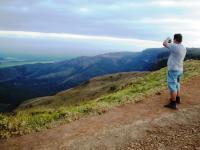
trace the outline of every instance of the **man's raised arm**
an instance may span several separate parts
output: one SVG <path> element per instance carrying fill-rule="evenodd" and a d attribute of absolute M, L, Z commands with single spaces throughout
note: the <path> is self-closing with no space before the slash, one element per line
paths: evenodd
<path fill-rule="evenodd" d="M 163 45 L 164 47 L 169 48 L 169 43 L 171 43 L 171 39 L 168 37 L 165 41 L 164 39 Z"/>

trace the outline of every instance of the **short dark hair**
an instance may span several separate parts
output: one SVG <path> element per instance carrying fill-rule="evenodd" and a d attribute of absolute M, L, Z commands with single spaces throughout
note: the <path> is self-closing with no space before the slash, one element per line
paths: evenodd
<path fill-rule="evenodd" d="M 175 40 L 179 43 L 183 42 L 182 41 L 182 34 L 174 34 L 174 40 Z"/>

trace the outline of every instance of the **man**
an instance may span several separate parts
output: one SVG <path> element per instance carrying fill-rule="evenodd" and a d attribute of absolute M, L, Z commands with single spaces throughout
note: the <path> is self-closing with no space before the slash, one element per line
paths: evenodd
<path fill-rule="evenodd" d="M 182 75 L 183 71 L 183 63 L 186 53 L 186 48 L 181 44 L 182 42 L 182 35 L 180 34 L 175 34 L 174 36 L 173 43 L 171 43 L 171 39 L 169 38 L 168 38 L 163 42 L 163 46 L 164 46 L 170 50 L 170 55 L 168 59 L 167 65 L 168 70 L 167 77 L 167 82 L 170 94 L 170 100 L 169 104 L 165 105 L 164 106 L 168 108 L 175 109 L 176 109 L 176 104 L 179 104 L 180 102 L 180 83 L 179 83 L 181 75 Z"/>

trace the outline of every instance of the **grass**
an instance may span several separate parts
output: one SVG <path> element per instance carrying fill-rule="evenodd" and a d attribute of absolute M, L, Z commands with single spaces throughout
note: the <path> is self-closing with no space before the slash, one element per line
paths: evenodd
<path fill-rule="evenodd" d="M 81 102 L 95 99 L 101 97 L 101 96 L 106 94 L 111 93 L 118 91 L 120 87 L 126 86 L 128 84 L 135 78 L 142 77 L 148 74 L 148 72 L 126 72 L 122 73 L 123 72 L 119 73 L 111 74 L 93 78 L 73 88 L 60 92 L 55 95 L 51 96 L 41 97 L 28 100 L 27 100 L 20 105 L 17 109 L 18 110 L 16 111 L 25 109 L 35 107 L 33 108 L 44 106 L 44 107 L 53 108 L 63 106 L 68 106 L 76 103 L 77 104 Z"/>
<path fill-rule="evenodd" d="M 61 106 L 53 108 L 44 106 L 33 108 L 28 109 L 20 110 L 14 113 L 0 114 L 0 138 L 8 138 L 12 136 L 21 135 L 39 131 L 57 126 L 61 124 L 67 123 L 78 119 L 85 116 L 105 113 L 109 109 L 115 106 L 121 105 L 127 103 L 140 101 L 144 96 L 148 96 L 166 88 L 166 68 L 163 69 L 153 72 L 143 77 L 136 78 L 124 86 L 121 87 L 114 92 L 115 93 L 106 94 L 97 98 L 89 100 L 90 101 L 81 102 L 77 104 L 73 104 L 68 106 Z M 185 62 L 185 70 L 183 79 L 183 83 L 189 81 L 192 77 L 200 75 L 200 61 L 192 61 L 194 60 Z"/>

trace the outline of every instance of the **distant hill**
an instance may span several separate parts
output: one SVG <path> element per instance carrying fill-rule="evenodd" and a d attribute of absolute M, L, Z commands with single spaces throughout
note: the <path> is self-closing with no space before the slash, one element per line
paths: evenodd
<path fill-rule="evenodd" d="M 4 68 L 17 66 L 29 64 L 44 63 L 54 62 L 55 61 L 41 60 L 35 60 L 31 59 L 33 60 L 26 59 L 22 59 L 10 57 L 0 57 L 0 68 Z"/>
<path fill-rule="evenodd" d="M 10 107 L 8 108 L 12 109 L 17 106 L 22 102 L 28 99 L 37 97 L 53 95 L 60 91 L 68 89 L 78 85 L 94 77 L 114 73 L 120 72 L 141 71 L 150 71 L 154 70 L 159 69 L 162 63 L 161 63 L 167 56 L 167 49 L 163 48 L 153 48 L 151 49 L 147 49 L 141 52 L 125 52 L 111 53 L 99 55 L 91 57 L 87 57 L 85 56 L 76 58 L 69 60 L 53 63 L 48 63 L 44 64 L 40 63 L 19 66 L 0 69 L 0 103 Z"/>
<path fill-rule="evenodd" d="M 3 60 L 5 59 L 2 57 L 0 57 L 0 61 Z"/>

